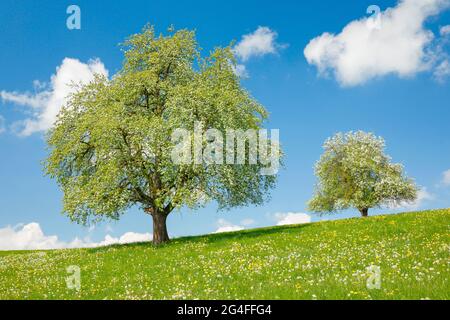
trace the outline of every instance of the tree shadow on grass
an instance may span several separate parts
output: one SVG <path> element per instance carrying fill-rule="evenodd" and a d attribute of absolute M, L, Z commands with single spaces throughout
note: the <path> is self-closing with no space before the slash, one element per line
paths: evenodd
<path fill-rule="evenodd" d="M 151 247 L 155 249 L 159 249 L 168 248 L 181 245 L 198 243 L 205 244 L 218 244 L 236 241 L 243 241 L 276 234 L 289 234 L 298 233 L 311 225 L 309 224 L 304 224 L 300 225 L 293 225 L 285 226 L 269 227 L 222 233 L 194 236 L 181 237 L 172 239 L 169 243 L 155 246 L 150 242 L 145 242 L 125 244 L 116 244 L 108 246 L 89 249 L 89 251 L 93 253 L 98 252 L 105 252 L 112 249 L 129 248 L 147 248 Z"/>
<path fill-rule="evenodd" d="M 228 232 L 205 235 L 200 236 L 186 237 L 176 239 L 173 241 L 179 243 L 190 242 L 199 242 L 211 244 L 220 242 L 224 242 L 240 240 L 252 239 L 265 236 L 269 236 L 275 234 L 290 234 L 299 232 L 310 224 L 304 224 L 302 225 L 295 225 L 285 226 L 271 227 L 252 229 L 233 232 Z"/>

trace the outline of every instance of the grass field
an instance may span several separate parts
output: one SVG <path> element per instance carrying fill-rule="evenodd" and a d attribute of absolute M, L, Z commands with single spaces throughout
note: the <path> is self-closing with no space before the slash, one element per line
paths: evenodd
<path fill-rule="evenodd" d="M 147 243 L 88 249 L 59 250 L 42 252 L 0 252 L 0 299 L 446 299 L 450 298 L 449 242 L 450 209 L 322 222 L 299 226 L 277 227 L 178 239 L 165 246 L 156 248 Z M 72 265 L 79 266 L 81 271 L 81 287 L 79 291 L 67 288 L 65 279 L 68 275 L 66 268 Z M 381 289 L 368 289 L 366 283 L 369 276 L 366 268 L 372 265 L 379 266 L 381 271 Z"/>

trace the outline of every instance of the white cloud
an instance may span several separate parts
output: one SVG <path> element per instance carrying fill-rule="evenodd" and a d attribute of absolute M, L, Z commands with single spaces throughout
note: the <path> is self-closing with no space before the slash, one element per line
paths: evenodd
<path fill-rule="evenodd" d="M 450 35 L 450 25 L 445 25 L 447 26 L 442 26 L 440 29 L 440 35 L 443 36 Z"/>
<path fill-rule="evenodd" d="M 245 65 L 243 64 L 236 64 L 238 65 L 234 66 L 234 72 L 238 77 L 243 78 L 249 78 L 249 74 Z"/>
<path fill-rule="evenodd" d="M 214 232 L 212 233 L 221 233 L 226 232 L 239 231 L 244 229 L 244 227 L 232 224 L 224 219 L 219 219 L 217 223 L 218 227 L 218 229 Z"/>
<path fill-rule="evenodd" d="M 432 32 L 424 28 L 424 23 L 427 18 L 437 14 L 449 6 L 450 0 L 401 0 L 396 7 L 386 9 L 379 14 L 379 22 L 377 26 L 375 18 L 367 17 L 353 21 L 346 25 L 340 33 L 335 35 L 327 32 L 311 40 L 304 50 L 304 54 L 309 64 L 316 65 L 320 74 L 325 75 L 331 71 L 342 86 L 353 86 L 362 84 L 371 79 L 391 74 L 406 77 L 412 76 L 419 72 L 430 69 L 437 58 L 437 53 L 432 51 L 429 47 L 434 37 Z"/>
<path fill-rule="evenodd" d="M 127 232 L 120 237 L 118 238 L 113 237 L 109 235 L 106 236 L 104 240 L 98 243 L 90 243 L 89 246 L 95 246 L 93 247 L 100 246 L 104 246 L 114 244 L 124 244 L 129 243 L 142 242 L 151 241 L 152 237 L 150 233 L 145 233 L 143 234 L 131 232 Z"/>
<path fill-rule="evenodd" d="M 443 181 L 442 179 L 443 184 L 448 186 L 449 184 L 450 186 L 450 169 L 444 172 L 443 173 Z"/>
<path fill-rule="evenodd" d="M 436 80 L 440 82 L 443 82 L 450 74 L 450 64 L 449 60 L 443 60 L 435 69 L 435 70 L 433 74 Z"/>
<path fill-rule="evenodd" d="M 275 54 L 277 51 L 279 46 L 276 42 L 277 34 L 276 32 L 267 27 L 259 26 L 254 32 L 249 34 L 243 35 L 242 39 L 233 49 L 237 57 L 244 61 L 248 61 L 252 57 L 262 56 L 268 54 Z"/>
<path fill-rule="evenodd" d="M 273 31 L 268 27 L 260 26 L 253 32 L 242 36 L 242 39 L 234 46 L 233 51 L 239 62 L 234 68 L 234 72 L 241 78 L 249 78 L 249 74 L 244 63 L 254 57 L 261 57 L 270 54 L 276 54 L 278 50 L 287 46 L 284 44 L 279 44 L 276 40 L 278 36 L 277 32 Z"/>
<path fill-rule="evenodd" d="M 307 214 L 303 213 L 299 213 L 290 212 L 286 213 L 275 213 L 274 217 L 276 218 L 278 226 L 285 225 L 297 224 L 301 224 L 310 223 L 311 221 L 311 216 Z"/>
<path fill-rule="evenodd" d="M 441 83 L 444 83 L 446 79 L 450 76 L 450 56 L 448 52 L 450 41 L 450 25 L 447 25 L 440 28 L 440 33 L 441 37 L 436 40 L 434 47 L 434 51 L 436 56 L 434 60 L 434 68 L 433 75 L 435 80 Z"/>
<path fill-rule="evenodd" d="M 244 226 L 249 226 L 254 224 L 255 222 L 255 220 L 248 218 L 244 219 L 239 223 Z"/>
<path fill-rule="evenodd" d="M 68 95 L 74 91 L 72 84 L 84 84 L 92 81 L 95 73 L 108 76 L 108 71 L 102 62 L 98 59 L 91 60 L 87 63 L 83 63 L 76 59 L 69 58 L 65 58 L 60 66 L 56 68 L 56 73 L 52 75 L 49 84 L 44 84 L 36 80 L 33 82 L 36 93 L 25 92 L 25 93 L 1 91 L 0 96 L 4 102 L 11 102 L 31 109 L 32 117 L 18 123 L 14 126 L 19 128 L 19 133 L 24 136 L 28 136 L 36 132 L 42 132 L 48 130 L 53 124 L 61 108 L 66 102 Z"/>
<path fill-rule="evenodd" d="M 432 200 L 435 198 L 433 194 L 429 193 L 426 188 L 422 188 L 422 189 L 418 191 L 417 198 L 412 204 L 405 204 L 404 207 L 411 209 L 416 209 L 420 208 L 423 204 L 423 203 L 427 201 Z"/>
<path fill-rule="evenodd" d="M 415 210 L 421 208 L 424 203 L 424 202 L 432 200 L 436 197 L 428 191 L 427 188 L 423 187 L 418 191 L 417 195 L 417 199 L 413 202 L 403 202 L 399 204 L 393 204 L 389 206 L 392 209 L 402 209 Z"/>
<path fill-rule="evenodd" d="M 65 242 L 58 239 L 58 236 L 46 236 L 38 223 L 30 223 L 25 225 L 21 225 L 14 227 L 7 227 L 0 229 L 0 250 L 34 250 L 72 248 L 79 248 L 105 246 L 113 244 L 122 244 L 136 242 L 150 241 L 152 237 L 148 232 L 144 234 L 129 232 L 118 238 L 107 235 L 103 241 L 99 242 L 93 242 L 88 239 L 81 240 L 77 238 L 70 242 Z"/>
<path fill-rule="evenodd" d="M 0 134 L 5 132 L 6 130 L 5 120 L 3 116 L 0 115 Z"/>

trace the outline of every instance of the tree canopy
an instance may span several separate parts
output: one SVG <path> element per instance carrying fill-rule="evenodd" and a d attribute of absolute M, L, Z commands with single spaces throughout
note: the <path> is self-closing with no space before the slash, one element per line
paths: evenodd
<path fill-rule="evenodd" d="M 215 200 L 221 209 L 252 204 L 261 204 L 266 200 L 270 189 L 275 186 L 276 175 L 260 175 L 263 163 L 223 164 L 174 163 L 171 154 L 175 145 L 171 135 L 180 127 L 193 133 L 196 123 L 202 123 L 204 132 L 211 127 L 223 132 L 229 128 L 238 130 L 261 129 L 268 114 L 264 107 L 260 104 L 241 86 L 239 78 L 235 73 L 235 60 L 230 47 L 216 49 L 206 57 L 202 56 L 193 31 L 185 30 L 176 31 L 170 30 L 168 35 L 157 35 L 153 27 L 147 25 L 141 33 L 132 36 L 123 44 L 125 59 L 122 69 L 110 79 L 97 75 L 91 83 L 79 87 L 62 109 L 54 126 L 48 134 L 49 155 L 45 164 L 46 173 L 57 180 L 63 192 L 63 211 L 74 221 L 85 224 L 93 223 L 106 218 L 117 219 L 132 206 L 137 205 L 153 216 L 153 242 L 160 243 L 167 241 L 166 218 L 174 209 L 185 207 L 197 208 Z"/>
<path fill-rule="evenodd" d="M 315 173 L 318 179 L 315 194 L 308 204 L 309 210 L 317 212 L 331 212 L 346 209 L 351 207 L 356 208 L 361 212 L 362 216 L 368 216 L 368 208 L 380 207 L 384 205 L 399 205 L 405 202 L 410 202 L 415 200 L 417 196 L 417 188 L 413 180 L 405 176 L 403 166 L 397 163 L 391 163 L 391 158 L 384 153 L 385 144 L 384 139 L 373 134 L 360 131 L 356 132 L 339 133 L 326 141 L 324 145 L 324 152 L 315 167 Z"/>

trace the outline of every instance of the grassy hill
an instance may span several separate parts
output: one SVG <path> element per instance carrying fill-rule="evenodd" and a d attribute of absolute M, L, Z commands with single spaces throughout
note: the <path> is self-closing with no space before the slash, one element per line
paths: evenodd
<path fill-rule="evenodd" d="M 440 210 L 313 223 L 306 225 L 268 228 L 229 233 L 177 239 L 165 246 L 156 248 L 147 243 L 88 249 L 58 250 L 42 252 L 4 252 L 0 254 L 0 299 L 217 299 L 450 299 L 449 240 L 450 209 Z M 79 292 L 67 289 L 65 280 L 67 276 L 66 267 L 77 264 L 81 270 L 81 288 Z M 381 288 L 369 290 L 366 285 L 368 275 L 365 268 L 374 265 L 381 267 Z"/>

